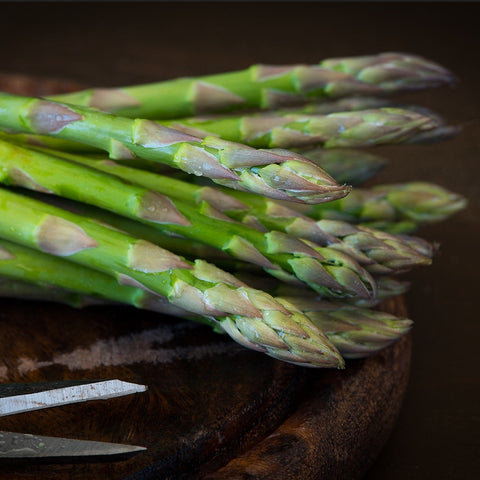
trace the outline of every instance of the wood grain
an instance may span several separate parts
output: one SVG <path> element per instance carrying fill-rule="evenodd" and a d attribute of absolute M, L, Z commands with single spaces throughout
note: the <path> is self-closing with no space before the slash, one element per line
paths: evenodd
<path fill-rule="evenodd" d="M 348 362 L 346 370 L 340 371 L 302 369 L 244 349 L 225 337 L 214 334 L 206 327 L 128 308 L 96 307 L 81 311 L 55 304 L 1 300 L 0 306 L 0 382 L 95 378 L 116 378 L 148 385 L 148 392 L 129 397 L 67 406 L 4 418 L 0 422 L 0 429 L 38 434 L 146 445 L 147 452 L 124 462 L 100 464 L 44 466 L 3 469 L 0 480 L 28 478 L 57 479 L 227 479 L 324 480 L 360 478 L 373 462 L 391 431 L 399 412 L 407 383 L 411 350 L 410 336 L 368 360 Z M 1 74 L 0 89 L 7 91 L 39 95 L 79 88 L 76 82 Z M 403 299 L 395 299 L 384 305 L 385 310 L 405 315 Z"/>
<path fill-rule="evenodd" d="M 292 480 L 299 479 L 360 479 L 374 461 L 389 435 L 396 421 L 407 384 L 410 360 L 411 338 L 407 336 L 394 346 L 366 360 L 349 362 L 345 371 L 314 372 L 309 376 L 307 397 L 298 405 L 294 413 L 277 429 L 249 451 L 232 460 L 224 467 L 204 478 L 209 480 L 272 479 Z M 407 315 L 403 299 L 397 298 L 385 303 L 382 309 L 401 315 Z"/>
<path fill-rule="evenodd" d="M 113 464 L 42 466 L 9 469 L 0 474 L 1 479 L 29 478 L 34 474 L 46 479 L 156 478 L 227 479 L 314 479 L 321 473 L 321 478 L 359 478 L 375 458 L 393 426 L 400 407 L 408 376 L 410 342 L 408 338 L 370 359 L 349 362 L 345 371 L 309 371 L 280 362 L 238 346 L 225 337 L 214 334 L 206 327 L 128 308 L 91 307 L 84 311 L 54 304 L 3 300 L 0 318 L 0 337 L 4 339 L 2 381 L 37 381 L 58 379 L 115 378 L 148 384 L 149 392 L 129 397 L 69 406 L 3 418 L 0 427 L 5 430 L 143 445 L 149 451 L 130 460 Z M 385 307 L 402 314 L 402 302 L 398 299 Z"/>
<path fill-rule="evenodd" d="M 223 450 L 230 452 L 235 451 L 241 439 L 253 429 L 252 440 L 260 438 L 283 420 L 290 409 L 305 377 L 301 370 L 240 347 L 226 337 L 214 334 L 207 327 L 184 321 L 173 320 L 130 308 L 108 308 L 100 307 L 77 310 L 65 306 L 36 302 L 21 302 L 4 300 L 0 316 L 0 338 L 4 338 L 3 367 L 3 381 L 37 381 L 58 379 L 115 378 L 145 384 L 149 387 L 148 393 L 117 399 L 74 405 L 3 418 L 1 422 L 3 430 L 143 445 L 149 451 L 126 462 L 109 465 L 42 467 L 32 467 L 1 474 L 0 478 L 22 478 L 40 470 L 43 478 L 61 478 L 82 479 L 88 470 L 88 478 L 120 478 L 151 467 L 162 477 L 179 472 L 187 473 L 213 457 L 219 458 Z"/>

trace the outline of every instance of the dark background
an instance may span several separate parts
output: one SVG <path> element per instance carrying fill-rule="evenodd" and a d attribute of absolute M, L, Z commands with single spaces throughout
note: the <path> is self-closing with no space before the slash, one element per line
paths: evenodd
<path fill-rule="evenodd" d="M 243 68 L 253 63 L 314 63 L 324 58 L 391 51 L 404 51 L 422 55 L 451 69 L 460 79 L 455 87 L 409 95 L 403 99 L 433 108 L 452 122 L 464 126 L 458 138 L 436 145 L 381 148 L 377 151 L 391 159 L 391 164 L 374 183 L 416 180 L 429 180 L 469 197 L 470 207 L 447 222 L 421 230 L 422 237 L 441 242 L 441 252 L 432 266 L 408 275 L 414 285 L 407 298 L 410 317 L 415 320 L 413 335 L 414 344 L 410 383 L 401 415 L 391 438 L 366 479 L 480 479 L 479 400 L 478 362 L 480 323 L 477 306 L 479 297 L 479 181 L 480 129 L 479 4 L 458 2 L 394 3 L 249 2 L 139 3 L 38 3 L 0 3 L 1 33 L 1 73 L 20 73 L 77 80 L 90 85 L 117 86 L 189 75 L 198 75 Z"/>

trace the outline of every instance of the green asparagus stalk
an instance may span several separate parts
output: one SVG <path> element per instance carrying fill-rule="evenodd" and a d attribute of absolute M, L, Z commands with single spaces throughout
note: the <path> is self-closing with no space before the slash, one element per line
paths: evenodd
<path fill-rule="evenodd" d="M 202 138 L 214 135 L 226 140 L 245 144 L 257 148 L 292 148 L 313 145 L 321 145 L 325 148 L 350 147 L 362 147 L 406 142 L 420 133 L 437 128 L 439 124 L 435 118 L 414 111 L 397 108 L 382 108 L 373 110 L 345 111 L 326 115 L 296 114 L 292 113 L 282 114 L 277 112 L 259 115 L 246 115 L 204 119 L 195 117 L 181 120 L 161 121 L 162 125 Z"/>
<path fill-rule="evenodd" d="M 323 144 L 327 147 L 342 147 L 397 143 L 427 144 L 446 140 L 455 136 L 460 130 L 459 126 L 447 125 L 442 117 L 430 109 L 416 105 L 404 104 L 383 98 L 367 97 L 353 97 L 324 103 L 310 104 L 300 107 L 264 112 L 255 112 L 238 116 L 215 115 L 159 121 L 163 125 L 200 137 L 215 135 L 225 139 L 247 144 L 255 147 L 292 148 L 304 145 Z"/>
<path fill-rule="evenodd" d="M 293 306 L 288 308 L 264 292 L 250 288 L 231 275 L 201 260 L 192 263 L 146 241 L 132 237 L 85 218 L 19 195 L 0 188 L 0 237 L 47 254 L 58 257 L 66 257 L 70 261 L 112 276 L 122 285 L 141 289 L 160 297 L 159 301 L 166 299 L 174 306 L 208 319 L 219 330 L 224 330 L 236 341 L 245 346 L 282 360 L 300 365 L 320 367 L 342 366 L 343 362 L 339 353 L 322 333 Z M 15 260 L 16 253 L 9 244 L 0 250 L 1 264 Z"/>
<path fill-rule="evenodd" d="M 61 295 L 59 289 L 66 288 L 70 293 L 75 292 L 89 299 L 102 299 L 118 303 L 127 303 L 140 309 L 148 309 L 172 315 L 184 314 L 184 310 L 168 302 L 166 298 L 145 289 L 120 284 L 114 277 L 69 261 L 61 257 L 47 254 L 0 238 L 0 275 L 14 281 L 22 281 L 39 286 L 47 290 L 51 299 L 55 300 L 57 295 Z M 74 296 L 70 299 L 76 302 L 79 298 Z M 191 316 L 196 317 L 192 312 Z"/>
<path fill-rule="evenodd" d="M 174 253 L 182 256 L 192 261 L 199 258 L 215 263 L 219 261 L 225 262 L 226 265 L 236 263 L 245 263 L 245 265 L 254 265 L 249 263 L 234 259 L 231 255 L 221 250 L 199 242 L 178 235 L 160 231 L 152 226 L 111 212 L 107 210 L 61 197 L 30 191 L 21 190 L 22 194 L 57 207 L 88 218 L 96 220 L 104 224 L 117 229 L 134 237 L 146 240 Z M 263 275 L 264 273 L 262 268 L 258 265 L 257 271 L 259 275 Z"/>
<path fill-rule="evenodd" d="M 20 132 L 37 133 L 75 141 L 103 149 L 114 159 L 131 159 L 135 157 L 160 162 L 195 175 L 211 178 L 218 183 L 234 188 L 252 191 L 276 198 L 304 202 L 320 202 L 342 197 L 349 193 L 350 187 L 338 185 L 326 172 L 305 158 L 287 151 L 272 152 L 267 150 L 260 150 L 211 137 L 201 139 L 160 125 L 149 120 L 123 118 L 82 107 L 61 104 L 39 99 L 0 93 L 0 127 Z"/>
<path fill-rule="evenodd" d="M 144 85 L 115 88 L 96 88 L 70 94 L 57 95 L 53 98 L 65 102 L 92 107 L 130 117 L 157 118 L 179 118 L 207 112 L 217 112 L 251 108 L 271 109 L 318 99 L 338 98 L 361 94 L 366 95 L 386 94 L 451 84 L 454 80 L 453 75 L 441 66 L 420 57 L 402 53 L 383 53 L 375 55 L 327 59 L 316 65 L 290 65 L 284 66 L 254 65 L 244 70 L 191 78 L 182 78 Z"/>
<path fill-rule="evenodd" d="M 375 176 L 387 163 L 387 159 L 362 150 L 346 149 L 324 149 L 320 147 L 296 148 L 292 151 L 303 156 L 327 172 L 337 183 L 355 186 L 365 182 Z M 62 151 L 69 153 L 88 155 L 92 158 L 103 158 L 102 152 L 97 149 L 89 151 L 87 146 L 77 143 L 49 137 L 21 134 L 7 134 L 0 131 L 0 140 L 26 147 L 54 149 L 58 152 Z M 174 174 L 187 177 L 192 177 L 158 162 L 141 161 L 138 157 L 131 162 L 133 167 L 170 175 Z M 129 165 L 129 161 L 123 160 L 122 164 Z"/>
<path fill-rule="evenodd" d="M 233 221 L 206 203 L 199 206 L 177 200 L 139 186 L 127 183 L 106 173 L 55 157 L 0 141 L 0 164 L 2 168 L 1 182 L 47 193 L 52 193 L 103 208 L 150 225 L 162 232 L 179 235 L 199 241 L 224 251 L 237 258 L 259 264 L 269 273 L 290 281 L 303 282 L 321 293 L 339 298 L 346 296 L 359 296 L 365 298 L 374 296 L 375 286 L 373 279 L 357 262 L 339 251 L 325 248 L 312 248 L 301 241 L 278 231 L 261 232 L 253 228 Z M 173 184 L 166 187 L 167 192 L 172 190 Z"/>
<path fill-rule="evenodd" d="M 332 343 L 346 359 L 353 358 L 364 358 L 371 355 L 392 344 L 408 332 L 412 324 L 411 320 L 396 317 L 387 313 L 326 302 L 310 301 L 304 298 L 298 299 L 294 297 L 284 299 L 293 304 L 298 303 L 304 314 L 310 318 L 314 324 L 324 328 L 327 336 Z M 116 305 L 117 303 L 109 300 L 94 297 L 45 284 L 41 285 L 13 279 L 6 277 L 0 277 L 0 297 L 25 300 L 46 301 L 66 304 L 74 308 L 81 308 L 96 305 Z M 161 308 L 157 305 L 149 308 L 147 304 L 147 309 L 153 309 L 162 313 L 171 314 L 168 310 L 161 312 Z M 188 317 L 188 313 L 179 311 L 176 316 L 181 317 Z M 126 299 L 125 304 L 131 303 Z"/>
<path fill-rule="evenodd" d="M 236 220 L 252 226 L 264 232 L 272 230 L 280 231 L 310 241 L 313 249 L 324 255 L 325 251 L 317 248 L 317 245 L 344 252 L 373 274 L 389 274 L 398 273 L 420 265 L 429 265 L 434 252 L 425 241 L 407 237 L 397 238 L 380 231 L 363 227 L 355 227 L 344 222 L 323 220 L 315 221 L 269 199 L 249 193 L 214 189 L 210 187 L 199 186 L 153 173 L 134 169 L 109 161 L 103 162 L 69 154 L 61 154 L 66 158 L 103 171 L 133 182 L 160 193 L 172 192 L 175 198 L 185 201 L 194 201 L 204 206 L 207 201 L 211 209 L 215 209 Z M 30 159 L 27 168 L 34 162 Z M 118 222 L 113 225 L 119 226 Z"/>
<path fill-rule="evenodd" d="M 369 189 L 356 188 L 347 198 L 329 203 L 324 209 L 321 205 L 304 208 L 290 202 L 288 206 L 314 219 L 325 219 L 340 220 L 356 224 L 359 223 L 380 229 L 391 227 L 389 231 L 396 233 L 409 233 L 421 226 L 442 221 L 461 210 L 467 205 L 467 200 L 461 194 L 453 193 L 438 185 L 426 182 L 409 182 L 405 183 L 379 185 Z"/>

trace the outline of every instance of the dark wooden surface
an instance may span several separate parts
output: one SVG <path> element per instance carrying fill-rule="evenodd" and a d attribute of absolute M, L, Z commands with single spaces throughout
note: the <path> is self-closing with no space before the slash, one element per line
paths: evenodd
<path fill-rule="evenodd" d="M 398 414 L 407 383 L 411 344 L 408 338 L 368 360 L 351 362 L 345 371 L 311 371 L 283 363 L 239 346 L 226 337 L 213 334 L 209 328 L 188 322 L 168 319 L 132 308 L 91 307 L 84 311 L 46 303 L 1 300 L 0 336 L 3 340 L 1 381 L 6 382 L 96 378 L 116 378 L 148 385 L 148 392 L 123 398 L 79 404 L 2 418 L 1 428 L 8 431 L 133 444 L 147 447 L 148 451 L 124 462 L 81 465 L 6 467 L 0 474 L 2 480 L 37 478 L 57 480 L 70 479 L 211 479 L 241 478 L 314 479 L 320 472 L 324 479 L 357 478 L 370 466 L 391 431 Z M 404 304 L 399 299 L 386 307 L 404 315 Z"/>
<path fill-rule="evenodd" d="M 128 443 L 147 447 L 148 451 L 126 462 L 85 466 L 36 466 L 29 468 L 12 468 L 0 475 L 1 479 L 28 478 L 35 472 L 43 478 L 61 479 L 106 478 L 119 479 L 151 467 L 141 478 L 163 478 L 170 473 L 173 478 L 190 478 L 191 472 L 214 456 L 222 458 L 222 451 L 235 451 L 243 438 L 249 434 L 253 440 L 271 430 L 285 417 L 305 379 L 303 372 L 241 348 L 223 336 L 212 334 L 209 329 L 189 322 L 166 321 L 157 315 L 139 311 L 133 308 L 91 308 L 81 311 L 51 304 L 3 301 L 0 322 L 1 336 L 9 346 L 4 352 L 3 361 L 8 370 L 2 381 L 34 381 L 79 378 L 116 378 L 148 385 L 148 393 L 121 398 L 23 414 L 2 419 L 2 429 L 36 434 Z"/>
<path fill-rule="evenodd" d="M 441 252 L 432 267 L 408 274 L 414 285 L 407 297 L 410 318 L 414 318 L 412 367 L 405 402 L 392 435 L 374 465 L 365 476 L 365 480 L 450 479 L 470 480 L 480 477 L 478 341 L 480 334 L 477 309 L 480 261 L 478 253 L 479 223 L 480 130 L 479 125 L 480 97 L 478 4 L 461 2 L 383 3 L 266 2 L 262 4 L 242 3 L 140 3 L 52 4 L 2 3 L 2 72 L 65 78 L 96 85 L 118 85 L 151 81 L 183 75 L 203 74 L 240 68 L 256 62 L 314 62 L 321 58 L 392 50 L 419 53 L 452 69 L 461 80 L 454 89 L 441 89 L 404 98 L 432 108 L 463 127 L 463 133 L 448 143 L 423 148 L 413 147 L 384 148 L 380 152 L 393 161 L 375 182 L 405 181 L 412 179 L 433 181 L 468 196 L 470 207 L 448 222 L 422 230 L 422 237 L 441 242 Z"/>

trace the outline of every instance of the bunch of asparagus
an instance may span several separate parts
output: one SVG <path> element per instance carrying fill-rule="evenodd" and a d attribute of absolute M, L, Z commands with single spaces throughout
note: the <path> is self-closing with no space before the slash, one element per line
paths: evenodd
<path fill-rule="evenodd" d="M 204 323 L 228 335 L 241 344 L 287 362 L 310 367 L 343 367 L 344 359 L 366 357 L 395 342 L 410 329 L 412 321 L 373 309 L 380 300 L 405 292 L 408 286 L 395 275 L 431 263 L 437 246 L 411 235 L 423 224 L 442 220 L 464 207 L 465 199 L 436 185 L 422 182 L 351 189 L 374 176 L 387 161 L 366 151 L 350 149 L 384 144 L 441 141 L 457 131 L 427 109 L 394 103 L 386 94 L 449 84 L 454 79 L 447 70 L 427 60 L 410 55 L 389 54 L 326 60 L 317 65 L 276 66 L 256 65 L 243 71 L 115 89 L 94 89 L 48 98 L 33 98 L 0 93 L 0 292 L 3 296 L 61 301 L 77 307 L 93 304 L 126 304 Z"/>

